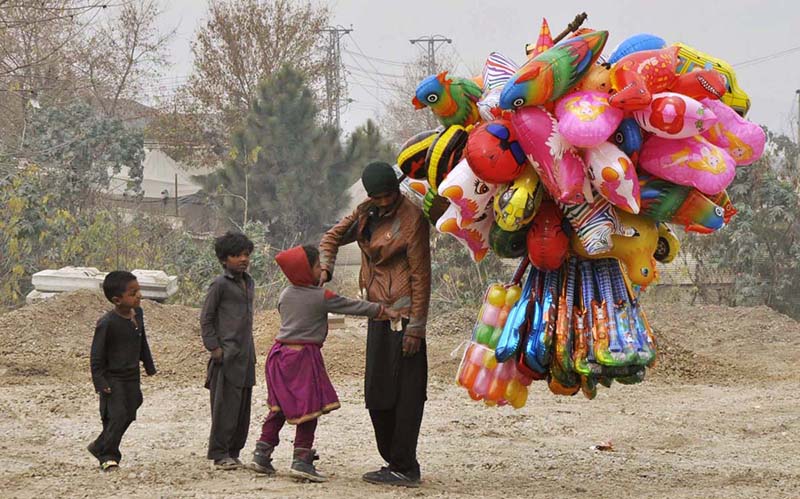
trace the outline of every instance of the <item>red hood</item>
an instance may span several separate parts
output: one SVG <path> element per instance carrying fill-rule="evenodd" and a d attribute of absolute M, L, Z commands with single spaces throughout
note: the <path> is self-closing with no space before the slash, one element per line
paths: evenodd
<path fill-rule="evenodd" d="M 313 278 L 312 271 L 305 252 L 301 246 L 297 246 L 278 253 L 274 258 L 286 276 L 293 285 L 300 286 L 314 286 L 317 284 Z"/>

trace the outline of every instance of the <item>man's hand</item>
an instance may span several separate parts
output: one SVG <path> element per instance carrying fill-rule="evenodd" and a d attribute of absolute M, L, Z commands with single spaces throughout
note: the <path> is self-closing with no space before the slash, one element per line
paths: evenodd
<path fill-rule="evenodd" d="M 147 376 L 152 376 L 156 374 L 158 372 L 154 369 L 152 370 L 145 370 Z"/>
<path fill-rule="evenodd" d="M 106 387 L 102 389 L 102 393 L 108 395 L 112 394 L 111 393 L 111 387 Z"/>
<path fill-rule="evenodd" d="M 398 320 L 402 318 L 402 316 L 401 312 L 393 309 L 384 307 L 384 311 L 386 316 L 391 320 Z"/>
<path fill-rule="evenodd" d="M 328 271 L 323 269 L 320 275 L 320 279 L 318 283 L 318 286 L 322 286 L 329 281 L 330 281 L 330 274 Z"/>
<path fill-rule="evenodd" d="M 410 357 L 414 355 L 419 352 L 421 345 L 421 339 L 413 336 L 404 335 L 403 339 L 402 352 L 404 357 Z"/>
<path fill-rule="evenodd" d="M 221 347 L 217 347 L 217 348 L 213 350 L 210 352 L 212 360 L 213 360 L 215 364 L 221 364 L 223 359 L 223 351 Z"/>

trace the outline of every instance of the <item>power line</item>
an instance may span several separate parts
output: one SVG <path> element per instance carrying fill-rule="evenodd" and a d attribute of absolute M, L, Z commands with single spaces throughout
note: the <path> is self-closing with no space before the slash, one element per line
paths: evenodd
<path fill-rule="evenodd" d="M 800 46 L 796 46 L 791 48 L 769 54 L 755 58 L 743 61 L 732 65 L 735 68 L 739 68 L 758 64 L 799 51 L 800 51 Z"/>
<path fill-rule="evenodd" d="M 414 65 L 408 62 L 396 61 L 367 55 L 362 52 L 354 52 L 349 50 L 343 49 L 343 52 L 352 55 L 360 57 L 380 63 L 384 64 L 397 66 L 402 67 L 409 67 Z"/>
<path fill-rule="evenodd" d="M 402 80 L 407 77 L 404 75 L 400 75 L 367 70 L 358 64 L 358 62 L 354 60 L 353 62 L 359 67 L 355 67 L 345 64 L 345 67 L 353 71 L 359 72 L 368 75 L 373 76 L 377 76 L 397 79 Z M 390 85 L 394 85 L 395 83 L 386 81 L 384 82 Z"/>
<path fill-rule="evenodd" d="M 369 58 L 368 58 L 355 39 L 350 34 L 350 37 L 357 49 L 366 59 L 366 61 L 375 72 L 375 74 L 379 75 L 384 81 L 387 85 L 392 86 L 392 84 L 387 81 L 384 77 L 385 75 L 379 71 Z M 363 68 L 358 61 L 354 59 L 354 61 L 358 66 Z M 402 78 L 402 76 L 399 77 Z"/>
<path fill-rule="evenodd" d="M 456 55 L 461 64 L 462 65 L 466 75 L 468 75 L 471 71 L 470 69 L 463 58 L 460 53 L 457 49 L 455 45 L 451 45 L 451 47 L 453 51 Z"/>
<path fill-rule="evenodd" d="M 359 83 L 354 83 L 355 85 L 360 87 L 365 90 L 368 94 L 383 105 L 388 107 L 388 104 L 384 101 L 382 99 L 366 86 Z"/>

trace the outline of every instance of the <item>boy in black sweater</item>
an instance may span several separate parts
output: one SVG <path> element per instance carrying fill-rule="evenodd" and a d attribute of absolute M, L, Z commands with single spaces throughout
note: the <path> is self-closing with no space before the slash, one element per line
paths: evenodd
<path fill-rule="evenodd" d="M 140 361 L 144 364 L 146 375 L 154 375 L 156 371 L 145 333 L 139 283 L 132 273 L 125 271 L 113 271 L 108 274 L 103 283 L 103 290 L 107 299 L 114 304 L 114 308 L 99 319 L 97 323 L 91 348 L 91 371 L 93 384 L 100 398 L 100 413 L 104 431 L 88 447 L 89 452 L 99 460 L 102 471 L 111 471 L 117 468 L 121 459 L 119 447 L 122 437 L 129 426 L 136 418 L 136 411 L 143 401 L 140 386 Z"/>

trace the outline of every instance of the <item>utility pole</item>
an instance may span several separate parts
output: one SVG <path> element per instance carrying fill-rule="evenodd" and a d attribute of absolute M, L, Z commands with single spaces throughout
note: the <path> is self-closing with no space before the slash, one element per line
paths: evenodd
<path fill-rule="evenodd" d="M 431 36 L 418 38 L 409 40 L 412 45 L 418 43 L 427 43 L 427 70 L 429 75 L 436 73 L 437 67 L 436 68 L 435 56 L 436 50 L 444 43 L 452 44 L 452 40 L 441 35 L 433 35 Z"/>
<path fill-rule="evenodd" d="M 343 36 L 353 31 L 353 28 L 344 28 L 340 26 L 323 28 L 320 32 L 328 34 L 327 57 L 328 63 L 326 69 L 325 79 L 326 97 L 326 110 L 328 125 L 333 124 L 340 129 L 340 107 L 342 82 L 341 75 L 341 54 L 340 41 Z"/>

